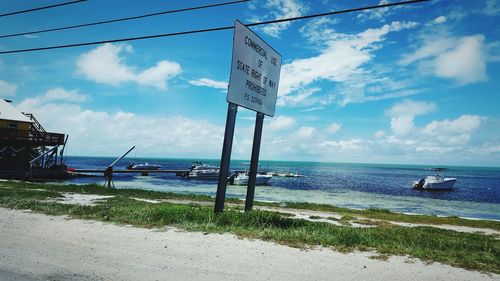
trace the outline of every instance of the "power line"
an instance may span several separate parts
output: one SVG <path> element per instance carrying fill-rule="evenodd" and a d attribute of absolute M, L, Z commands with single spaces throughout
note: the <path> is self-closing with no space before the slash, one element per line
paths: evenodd
<path fill-rule="evenodd" d="M 78 0 L 74 1 L 56 4 L 45 6 L 29 9 L 12 12 L 1 14 L 0 13 L 0 17 L 10 16 L 13 15 L 31 12 L 36 11 L 53 8 L 62 6 L 74 4 L 87 1 L 89 0 Z"/>
<path fill-rule="evenodd" d="M 116 39 L 97 41 L 78 43 L 63 45 L 59 45 L 33 48 L 1 51 L 0 54 L 7 54 L 28 52 L 75 47 L 94 45 L 109 43 L 114 43 L 128 41 L 132 41 L 165 37 L 184 35 L 191 34 L 209 32 L 232 29 L 235 27 L 233 26 L 220 27 L 203 29 L 160 34 L 135 37 L 122 38 Z M 383 4 L 379 5 L 362 7 L 316 14 L 297 17 L 280 19 L 246 24 L 246 26 L 254 26 L 277 23 L 293 21 L 306 19 L 325 16 L 368 10 L 396 6 L 411 4 L 422 2 L 427 2 L 432 0 L 412 0 L 408 1 L 404 1 L 395 3 Z"/>
<path fill-rule="evenodd" d="M 99 25 L 112 23 L 124 21 L 133 20 L 161 15 L 196 10 L 222 6 L 236 4 L 251 1 L 249 0 L 239 0 L 237 1 L 225 2 L 193 7 L 171 10 L 164 11 L 136 16 L 121 18 L 82 24 L 60 27 L 55 28 L 32 31 L 4 35 L 0 35 L 0 38 L 14 37 L 16 36 L 36 34 L 65 30 L 78 28 Z"/>

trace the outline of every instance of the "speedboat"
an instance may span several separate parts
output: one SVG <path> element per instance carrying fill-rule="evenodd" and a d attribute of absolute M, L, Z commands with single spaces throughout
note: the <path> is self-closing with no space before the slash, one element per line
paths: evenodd
<path fill-rule="evenodd" d="M 428 176 L 425 178 L 420 179 L 419 181 L 415 181 L 413 184 L 413 188 L 417 189 L 434 190 L 449 190 L 453 189 L 453 187 L 457 180 L 456 178 L 444 178 L 443 176 L 437 175 L 435 176 Z"/>
<path fill-rule="evenodd" d="M 236 185 L 247 185 L 248 183 L 249 178 L 248 173 L 238 173 L 232 176 L 231 176 L 229 180 L 231 184 Z M 262 174 L 257 174 L 256 177 L 256 185 L 265 185 L 271 180 L 273 176 L 272 175 Z"/>
<path fill-rule="evenodd" d="M 152 164 L 145 162 L 147 163 L 139 164 L 132 163 L 127 166 L 127 169 L 132 170 L 156 170 L 161 169 L 162 165 Z"/>
<path fill-rule="evenodd" d="M 184 174 L 183 176 L 190 179 L 209 180 L 214 180 L 218 179 L 220 171 L 219 167 L 206 164 L 205 164 L 201 162 L 194 162 L 192 166 L 190 167 L 189 171 Z"/>

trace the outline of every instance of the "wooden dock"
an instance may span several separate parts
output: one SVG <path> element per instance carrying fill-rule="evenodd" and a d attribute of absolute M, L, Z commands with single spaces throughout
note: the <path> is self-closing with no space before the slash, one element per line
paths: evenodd
<path fill-rule="evenodd" d="M 178 175 L 181 175 L 187 172 L 189 172 L 189 170 L 163 170 L 165 169 L 157 170 L 128 170 L 124 169 L 126 170 L 114 170 L 111 172 L 116 173 L 139 173 L 146 176 L 150 174 L 157 173 L 170 173 Z M 71 172 L 78 173 L 93 173 L 91 174 L 99 173 L 104 174 L 106 170 L 104 169 L 75 169 L 75 170 Z"/>

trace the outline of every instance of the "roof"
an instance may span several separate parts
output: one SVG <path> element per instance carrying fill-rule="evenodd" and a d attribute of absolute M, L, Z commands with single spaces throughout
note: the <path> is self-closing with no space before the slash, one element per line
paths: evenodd
<path fill-rule="evenodd" d="M 0 120 L 7 120 L 23 122 L 27 122 L 32 123 L 31 119 L 26 116 L 9 103 L 4 100 L 5 99 L 0 99 Z"/>

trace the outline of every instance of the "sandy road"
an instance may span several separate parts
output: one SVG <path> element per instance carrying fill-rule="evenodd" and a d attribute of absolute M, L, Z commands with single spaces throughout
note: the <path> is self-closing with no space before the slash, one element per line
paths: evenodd
<path fill-rule="evenodd" d="M 0 208 L 0 280 L 143 280 L 349 280 L 500 280 L 500 276 L 479 273 L 436 263 L 427 265 L 419 261 L 409 261 L 403 257 L 393 257 L 386 261 L 370 259 L 370 253 L 360 253 L 342 254 L 329 249 L 321 249 L 305 251 L 268 242 L 243 240 L 231 235 L 208 234 L 184 232 L 172 228 L 164 229 L 146 229 L 91 221 L 77 220 L 31 213 L 23 211 Z"/>

